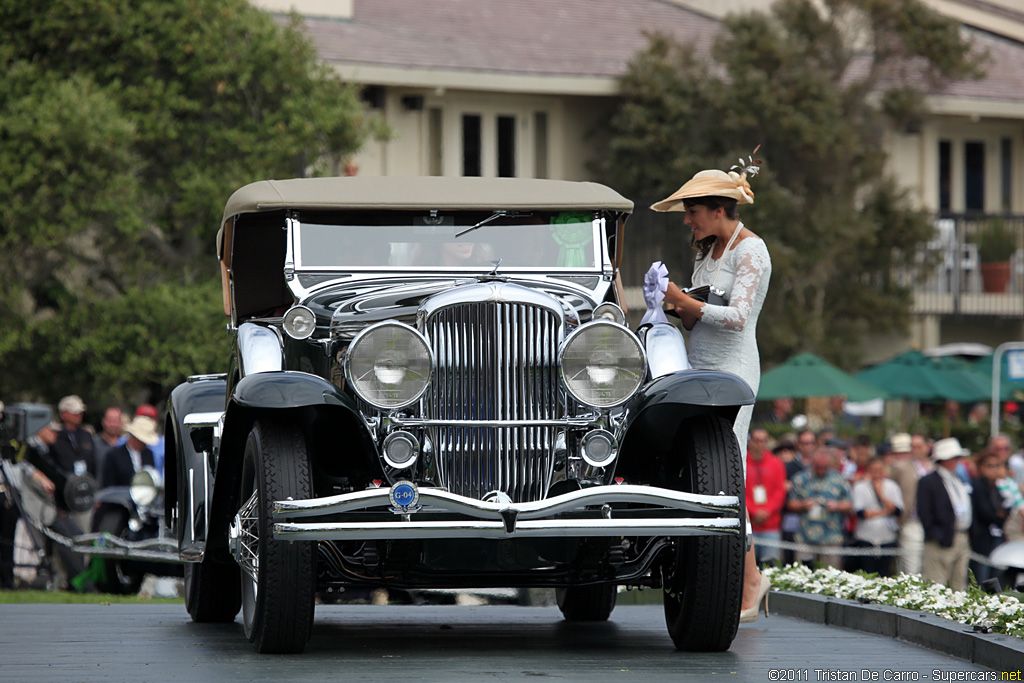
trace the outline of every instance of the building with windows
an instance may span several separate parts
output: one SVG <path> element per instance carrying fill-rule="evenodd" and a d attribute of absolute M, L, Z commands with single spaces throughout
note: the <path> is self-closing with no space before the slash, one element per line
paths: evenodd
<path fill-rule="evenodd" d="M 306 15 L 306 27 L 320 54 L 348 81 L 365 85 L 364 100 L 384 117 L 397 135 L 390 142 L 366 145 L 357 158 L 360 175 L 463 175 L 541 177 L 581 180 L 590 178 L 587 166 L 598 146 L 588 137 L 596 122 L 608 116 L 615 104 L 617 81 L 632 56 L 646 45 L 645 32 L 660 30 L 707 51 L 719 27 L 719 20 L 662 0 L 638 0 L 626 4 L 618 0 L 517 0 L 512 2 L 468 0 L 353 0 L 333 4 L 330 16 L 317 15 L 316 0 L 254 0 L 255 4 L 272 9 L 293 5 Z"/>
<path fill-rule="evenodd" d="M 273 13 L 297 8 L 320 55 L 347 80 L 362 85 L 365 101 L 382 115 L 396 134 L 389 142 L 370 142 L 353 161 L 361 175 L 466 175 L 590 179 L 589 165 L 603 142 L 593 137 L 595 124 L 607 117 L 616 105 L 617 81 L 632 56 L 647 45 L 647 32 L 668 33 L 706 56 L 726 12 L 768 8 L 768 0 L 490 0 L 252 0 Z M 880 359 L 913 345 L 924 349 L 959 340 L 994 344 L 1024 337 L 1024 9 L 1019 0 L 922 0 L 935 9 L 963 23 L 963 31 L 990 55 L 985 79 L 959 82 L 927 97 L 928 114 L 920 120 L 885 132 L 891 169 L 921 208 L 936 215 L 936 237 L 920 255 L 938 264 L 922 278 L 915 281 L 915 320 L 908 338 L 879 340 L 871 346 Z M 986 291 L 988 249 L 981 247 L 988 230 L 1001 225 L 1011 231 L 1013 244 L 1007 255 L 1009 282 L 998 291 Z"/>

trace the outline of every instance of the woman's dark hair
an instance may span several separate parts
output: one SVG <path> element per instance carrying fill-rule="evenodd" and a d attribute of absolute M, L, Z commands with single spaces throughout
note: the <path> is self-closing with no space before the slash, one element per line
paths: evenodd
<path fill-rule="evenodd" d="M 722 208 L 727 218 L 731 220 L 737 220 L 739 215 L 737 209 L 737 200 L 732 198 L 719 196 L 705 196 L 683 199 L 684 207 L 688 207 L 694 205 L 701 205 L 706 207 L 709 211 L 713 211 L 718 208 Z M 701 254 L 702 258 L 706 257 L 713 245 L 716 239 L 713 235 L 700 240 L 691 238 L 691 246 L 699 250 Z"/>

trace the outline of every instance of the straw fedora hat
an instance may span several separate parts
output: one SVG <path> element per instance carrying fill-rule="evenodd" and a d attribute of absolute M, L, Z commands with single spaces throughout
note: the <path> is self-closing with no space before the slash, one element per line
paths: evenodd
<path fill-rule="evenodd" d="M 963 448 L 957 438 L 952 437 L 942 439 L 934 443 L 932 459 L 937 462 L 968 456 L 970 452 Z"/>
<path fill-rule="evenodd" d="M 142 416 L 135 416 L 125 429 L 127 433 L 133 436 L 146 445 L 151 446 L 155 445 L 159 440 L 156 421 L 150 417 Z"/>
<path fill-rule="evenodd" d="M 727 172 L 715 169 L 708 169 L 697 173 L 673 194 L 651 206 L 653 210 L 661 212 L 684 211 L 683 200 L 690 198 L 713 196 L 725 197 L 734 199 L 740 204 L 752 204 L 754 200 L 754 195 L 747 180 L 747 173 L 739 174 L 733 171 Z"/>

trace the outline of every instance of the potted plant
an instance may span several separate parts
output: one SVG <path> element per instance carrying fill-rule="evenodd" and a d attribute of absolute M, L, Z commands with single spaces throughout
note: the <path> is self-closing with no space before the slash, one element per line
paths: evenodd
<path fill-rule="evenodd" d="M 1002 293 L 1006 291 L 1010 275 L 1010 258 L 1017 249 L 1017 237 L 1005 224 L 1001 218 L 992 218 L 982 229 L 976 237 L 984 290 L 988 292 Z"/>

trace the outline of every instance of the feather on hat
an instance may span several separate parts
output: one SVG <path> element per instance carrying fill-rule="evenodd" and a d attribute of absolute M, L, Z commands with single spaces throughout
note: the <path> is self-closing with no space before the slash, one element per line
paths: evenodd
<path fill-rule="evenodd" d="M 754 159 L 752 154 L 746 162 L 740 157 L 740 165 L 733 165 L 729 172 L 713 169 L 704 170 L 697 173 L 678 190 L 668 197 L 652 205 L 653 210 L 661 212 L 684 211 L 683 200 L 690 198 L 716 196 L 735 199 L 739 204 L 754 204 L 754 194 L 747 179 L 747 175 L 754 176 L 759 172 L 761 161 Z M 752 153 L 756 154 L 760 145 Z"/>

